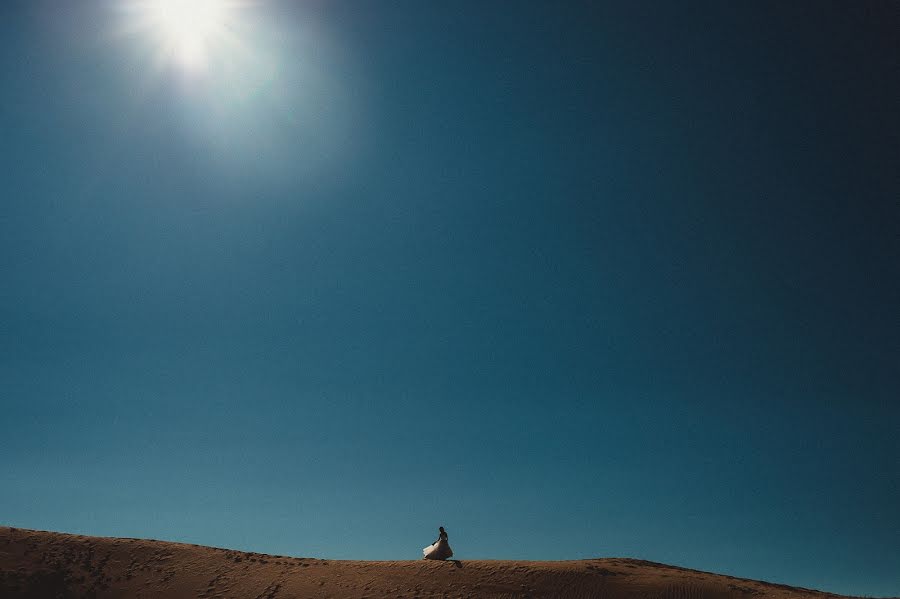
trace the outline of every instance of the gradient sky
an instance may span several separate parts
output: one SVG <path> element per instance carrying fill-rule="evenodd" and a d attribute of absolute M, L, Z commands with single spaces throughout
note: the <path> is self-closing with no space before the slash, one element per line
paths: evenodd
<path fill-rule="evenodd" d="M 0 524 L 89 534 L 156 538 L 282 554 L 351 559 L 416 559 L 444 524 L 458 558 L 544 559 L 630 556 L 734 575 L 861 595 L 900 595 L 900 317 L 898 9 L 894 2 L 559 2 L 272 1 L 244 8 L 234 31 L 242 45 L 215 54 L 199 73 L 160 59 L 147 31 L 132 31 L 116 1 L 5 0 L 0 11 Z"/>

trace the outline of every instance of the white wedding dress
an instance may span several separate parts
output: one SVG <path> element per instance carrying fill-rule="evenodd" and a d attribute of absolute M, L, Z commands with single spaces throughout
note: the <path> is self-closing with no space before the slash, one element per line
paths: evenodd
<path fill-rule="evenodd" d="M 453 554 L 452 550 L 449 545 L 448 541 L 444 539 L 441 539 L 423 549 L 424 559 L 443 560 L 450 558 Z"/>

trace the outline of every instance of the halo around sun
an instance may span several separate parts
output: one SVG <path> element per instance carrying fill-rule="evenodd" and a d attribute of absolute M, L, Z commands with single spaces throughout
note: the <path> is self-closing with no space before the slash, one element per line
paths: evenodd
<path fill-rule="evenodd" d="M 335 164 L 354 138 L 350 132 L 355 121 L 347 115 L 358 114 L 352 94 L 344 93 L 340 74 L 348 69 L 343 52 L 306 11 L 310 3 L 267 2 L 263 0 L 98 0 L 109 8 L 110 61 L 119 71 L 134 103 L 130 107 L 134 114 L 166 114 L 161 122 L 172 127 L 167 133 L 199 144 L 206 151 L 203 160 L 228 166 L 220 172 L 230 177 L 246 173 L 311 173 L 327 164 Z"/>
<path fill-rule="evenodd" d="M 204 68 L 212 58 L 229 44 L 236 21 L 238 9 L 241 3 L 235 0 L 133 0 L 126 5 L 133 21 L 132 26 L 151 38 L 160 59 L 184 69 L 195 70 Z"/>

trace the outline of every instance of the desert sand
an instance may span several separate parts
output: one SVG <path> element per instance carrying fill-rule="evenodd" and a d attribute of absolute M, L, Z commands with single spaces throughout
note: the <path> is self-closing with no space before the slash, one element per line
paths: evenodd
<path fill-rule="evenodd" d="M 122 538 L 104 538 L 0 527 L 0 595 L 3 599 L 146 598 L 259 599 L 320 598 L 516 598 L 533 597 L 681 599 L 775 597 L 779 598 L 838 597 L 832 594 L 692 570 L 632 559 L 614 558 L 551 562 L 490 560 L 434 561 L 342 561 L 269 555 L 163 541 Z"/>

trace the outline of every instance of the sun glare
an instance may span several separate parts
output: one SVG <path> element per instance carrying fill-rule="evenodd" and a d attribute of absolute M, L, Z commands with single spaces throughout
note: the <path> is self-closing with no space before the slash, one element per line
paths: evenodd
<path fill-rule="evenodd" d="M 216 50 L 216 46 L 222 44 L 227 39 L 234 15 L 234 0 L 140 0 L 133 5 L 141 20 L 141 28 L 151 32 L 156 39 L 164 58 L 186 69 L 197 69 L 205 66 Z"/>
<path fill-rule="evenodd" d="M 305 2 L 268 2 L 264 0 L 96 0 L 108 7 L 110 59 L 121 65 L 122 76 L 134 100 L 131 110 L 136 114 L 160 114 L 163 123 L 174 126 L 172 133 L 189 136 L 208 150 L 205 160 L 227 166 L 229 177 L 252 173 L 310 173 L 333 161 L 352 135 L 348 134 L 352 121 L 344 117 L 352 95 L 343 93 L 337 74 L 345 67 L 339 50 L 315 25 L 315 19 L 305 17 Z M 281 151 L 300 138 L 306 141 L 289 152 Z M 156 112 L 150 108 L 161 101 L 165 105 Z"/>

